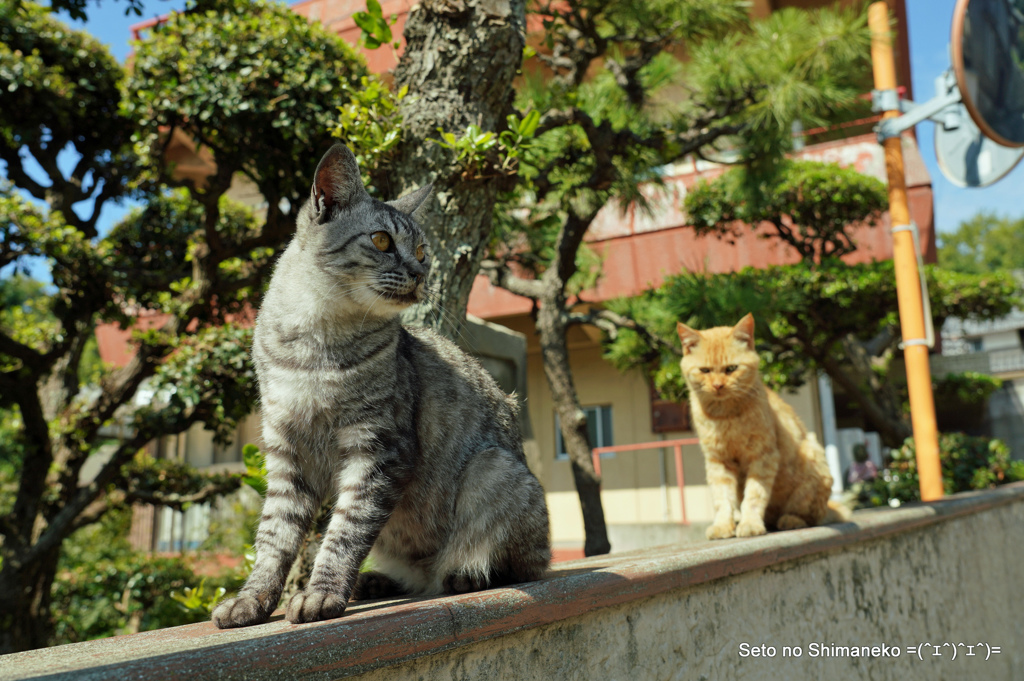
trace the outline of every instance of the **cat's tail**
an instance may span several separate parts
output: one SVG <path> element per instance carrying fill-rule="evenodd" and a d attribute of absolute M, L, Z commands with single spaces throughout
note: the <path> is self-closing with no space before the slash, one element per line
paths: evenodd
<path fill-rule="evenodd" d="M 851 509 L 843 503 L 830 499 L 827 503 L 827 509 L 825 517 L 822 522 L 822 524 L 840 523 L 850 521 L 852 514 Z"/>

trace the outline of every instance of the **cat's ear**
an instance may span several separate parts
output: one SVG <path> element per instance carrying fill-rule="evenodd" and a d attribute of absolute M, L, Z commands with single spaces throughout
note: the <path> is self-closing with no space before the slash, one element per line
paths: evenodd
<path fill-rule="evenodd" d="M 754 334 L 755 321 L 752 313 L 747 313 L 736 325 L 733 329 L 733 336 L 738 340 L 746 344 L 749 349 L 753 350 L 755 345 Z"/>
<path fill-rule="evenodd" d="M 325 154 L 317 166 L 311 191 L 311 199 L 314 212 L 317 217 L 329 216 L 334 207 L 343 208 L 353 204 L 367 196 L 360 174 L 357 162 L 353 154 L 344 144 L 338 143 L 331 147 Z"/>
<path fill-rule="evenodd" d="M 425 209 L 427 205 L 427 200 L 432 193 L 433 187 L 433 182 L 393 201 L 387 202 L 390 205 L 400 211 L 411 216 L 419 222 L 421 222 L 422 213 Z"/>
<path fill-rule="evenodd" d="M 681 322 L 677 322 L 677 332 L 681 342 L 684 355 L 688 354 L 694 350 L 700 341 L 700 336 L 699 332 L 687 326 Z"/>

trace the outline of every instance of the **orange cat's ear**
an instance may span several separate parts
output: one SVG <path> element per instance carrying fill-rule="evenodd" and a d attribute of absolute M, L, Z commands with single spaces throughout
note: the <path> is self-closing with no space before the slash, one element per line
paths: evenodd
<path fill-rule="evenodd" d="M 753 314 L 749 313 L 741 319 L 733 329 L 733 336 L 738 340 L 747 344 L 750 350 L 754 350 L 754 328 L 755 322 Z"/>
<path fill-rule="evenodd" d="M 691 328 L 680 322 L 677 322 L 677 332 L 681 342 L 684 355 L 692 352 L 699 342 L 700 338 L 699 332 Z"/>

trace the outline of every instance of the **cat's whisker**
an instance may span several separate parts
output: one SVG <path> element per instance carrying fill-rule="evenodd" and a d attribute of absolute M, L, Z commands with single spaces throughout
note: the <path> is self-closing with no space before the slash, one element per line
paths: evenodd
<path fill-rule="evenodd" d="M 362 331 L 363 326 L 368 315 L 378 300 L 385 295 L 384 292 L 380 292 L 373 302 L 368 306 L 363 318 L 360 323 L 360 331 Z"/>
<path fill-rule="evenodd" d="M 473 345 L 463 333 L 460 328 L 461 327 L 456 318 L 441 305 L 440 302 L 435 300 L 430 296 L 436 293 L 425 289 L 423 293 L 425 298 L 431 305 L 432 309 L 438 313 L 442 321 L 448 324 L 451 329 L 457 334 L 467 348 L 473 349 Z"/>

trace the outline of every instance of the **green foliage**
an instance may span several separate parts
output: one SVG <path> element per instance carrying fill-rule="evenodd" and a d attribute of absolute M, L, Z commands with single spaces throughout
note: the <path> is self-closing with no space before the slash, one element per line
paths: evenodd
<path fill-rule="evenodd" d="M 84 528 L 75 534 L 64 544 L 57 578 L 53 588 L 53 611 L 56 621 L 56 643 L 69 643 L 202 621 L 208 618 L 207 613 L 185 610 L 167 595 L 198 580 L 195 574 L 182 557 L 161 557 L 132 549 L 125 538 L 131 522 L 131 510 L 127 509 L 108 514 L 101 523 Z M 236 588 L 235 580 L 219 580 L 222 584 L 211 587 L 217 592 L 223 587 Z"/>
<path fill-rule="evenodd" d="M 749 104 L 735 116 L 743 125 L 736 138 L 753 170 L 750 177 L 756 179 L 772 172 L 781 152 L 791 148 L 791 123 L 797 119 L 809 126 L 827 125 L 857 106 L 856 95 L 870 89 L 869 33 L 866 29 L 866 14 L 860 6 L 847 9 L 823 9 L 811 12 L 790 8 L 775 11 L 764 20 L 752 22 L 747 29 L 731 32 L 723 40 L 702 42 L 694 51 L 687 75 L 687 83 L 697 91 L 706 93 L 709 100 L 730 97 L 737 92 L 749 92 Z"/>
<path fill-rule="evenodd" d="M 829 259 L 814 267 L 804 263 L 718 274 L 684 273 L 667 279 L 663 286 L 638 297 L 609 302 L 609 309 L 628 315 L 658 335 L 677 343 L 675 325 L 678 320 L 696 328 L 735 324 L 746 312 L 754 312 L 757 343 L 763 359 L 762 372 L 774 387 L 796 387 L 828 357 L 845 357 L 841 342 L 849 336 L 867 342 L 898 323 L 894 270 L 891 261 L 852 265 Z M 930 266 L 925 270 L 937 329 L 947 316 L 969 319 L 993 319 L 1007 314 L 1016 303 L 1017 285 L 1009 275 L 966 275 Z M 641 368 L 650 372 L 663 395 L 679 399 L 682 389 L 677 367 L 679 355 L 653 348 L 637 333 L 623 329 L 615 340 L 607 344 L 605 357 L 621 370 Z"/>
<path fill-rule="evenodd" d="M 184 587 L 182 593 L 171 591 L 170 597 L 178 602 L 186 613 L 194 614 L 202 618 L 209 617 L 217 603 L 224 597 L 226 590 L 223 586 L 218 587 L 210 592 L 205 591 L 206 579 L 205 576 L 197 587 Z"/>
<path fill-rule="evenodd" d="M 702 180 L 687 193 L 683 205 L 697 234 L 709 234 L 732 239 L 754 226 L 767 222 L 773 226 L 773 231 L 762 236 L 781 240 L 796 249 L 804 261 L 815 262 L 844 255 L 856 249 L 856 245 L 848 232 L 855 223 L 872 223 L 888 206 L 887 186 L 878 179 L 864 175 L 851 168 L 842 168 L 836 164 L 797 160 L 787 160 L 779 163 L 775 173 L 769 176 L 753 177 L 747 168 L 734 168 L 711 182 Z"/>
<path fill-rule="evenodd" d="M 23 426 L 19 409 L 15 407 L 11 409 L 0 409 L 0 517 L 8 515 L 13 508 L 17 487 L 17 479 L 27 448 L 22 432 Z"/>
<path fill-rule="evenodd" d="M 399 111 L 399 106 L 409 90 L 404 86 L 394 94 L 378 76 L 362 76 L 358 88 L 343 82 L 340 86 L 350 102 L 339 107 L 340 113 L 331 133 L 348 145 L 355 155 L 360 168 L 364 184 L 371 193 L 379 193 L 380 178 L 390 169 L 394 154 L 402 136 L 402 118 Z"/>
<path fill-rule="evenodd" d="M 994 377 L 974 372 L 966 372 L 958 374 L 948 374 L 942 377 L 933 377 L 933 391 L 938 427 L 944 431 L 967 431 L 975 434 L 982 429 L 989 397 L 1002 387 L 1002 381 Z M 905 385 L 900 384 L 900 395 L 909 413 L 909 400 Z"/>
<path fill-rule="evenodd" d="M 12 185 L 0 179 L 0 266 L 13 262 L 17 271 L 19 259 L 29 256 L 45 256 L 51 264 L 53 287 L 46 288 L 19 275 L 3 286 L 14 296 L 13 286 L 20 289 L 21 302 L 8 299 L 9 305 L 0 310 L 0 331 L 39 352 L 44 352 L 62 339 L 62 331 L 81 314 L 84 300 L 95 298 L 105 302 L 111 293 L 106 286 L 102 256 L 94 251 L 85 234 L 77 227 L 68 224 L 58 211 L 44 212 L 16 192 Z M 4 368 L 4 360 L 0 358 L 0 368 Z"/>
<path fill-rule="evenodd" d="M 119 65 L 102 44 L 87 33 L 72 30 L 54 18 L 46 7 L 27 2 L 16 10 L 0 10 L 0 89 L 4 94 L 3 114 L 0 118 L 0 140 L 14 149 L 26 144 L 31 148 L 56 144 L 58 152 L 67 142 L 73 144 L 78 152 L 87 156 L 108 153 L 127 141 L 123 120 L 119 114 L 123 73 Z M 87 117 L 90 125 L 82 125 L 83 115 Z"/>
<path fill-rule="evenodd" d="M 54 12 L 67 12 L 72 19 L 86 21 L 88 17 L 86 11 L 89 4 L 90 0 L 50 0 L 50 10 Z M 141 17 L 144 5 L 144 0 L 123 0 L 125 8 L 125 15 L 132 14 Z M 19 8 L 24 4 L 22 0 L 11 0 L 10 5 L 13 9 Z M 93 0 L 98 6 L 101 0 Z"/>
<path fill-rule="evenodd" d="M 0 267 L 24 271 L 29 258 L 44 257 L 52 272 L 52 285 L 43 290 L 19 277 L 4 281 L 0 329 L 0 510 L 11 508 L 15 491 L 45 490 L 41 504 L 22 503 L 32 514 L 4 522 L 0 577 L 6 605 L 27 621 L 28 603 L 43 596 L 16 590 L 27 570 L 37 588 L 47 588 L 53 574 L 33 542 L 65 539 L 76 529 L 136 501 L 183 508 L 240 487 L 240 477 L 203 475 L 173 462 L 131 458 L 148 441 L 204 423 L 219 443 L 228 440 L 255 404 L 256 384 L 249 356 L 252 314 L 276 254 L 294 230 L 294 213 L 307 197 L 316 157 L 330 145 L 335 115 L 366 73 L 361 59 L 341 40 L 275 2 L 196 0 L 185 13 L 173 13 L 137 45 L 128 77 L 98 42 L 53 20 L 45 8 L 29 2 L 0 6 L 0 163 L 6 170 L 0 193 Z M 198 582 L 180 563 L 130 553 L 122 546 L 108 554 L 66 556 L 56 597 L 60 634 L 65 641 L 188 621 L 167 592 Z M 138 359 L 115 371 L 106 371 L 95 354 L 95 325 L 111 320 L 128 329 L 138 316 L 146 318 L 131 335 Z M 103 205 L 132 189 L 147 204 L 101 237 L 95 222 Z M 199 178 L 164 155 L 191 141 L 202 159 L 216 158 L 216 174 Z M 223 197 L 229 186 L 255 187 L 267 202 L 256 215 Z M 47 619 L 19 628 L 16 646 L 46 645 Z M 113 455 L 100 465 L 101 488 L 78 484 L 85 462 L 96 462 L 100 452 Z M 70 171 L 55 158 L 66 150 L 83 155 Z M 120 440 L 110 441 L 104 428 L 118 426 Z M 79 206 L 91 200 L 94 213 L 85 219 Z"/>
<path fill-rule="evenodd" d="M 183 189 L 154 194 L 144 206 L 134 210 L 117 224 L 96 248 L 105 256 L 112 287 L 116 287 L 118 304 L 109 310 L 107 317 L 124 323 L 131 321 L 124 314 L 123 302 L 174 314 L 181 313 L 180 302 L 176 304 L 174 295 L 190 285 L 195 250 L 206 245 L 205 229 L 208 209 L 195 201 Z M 247 257 L 234 257 L 218 263 L 218 275 L 227 290 L 218 297 L 218 306 L 202 321 L 218 321 L 233 313 L 243 312 L 246 301 L 259 292 L 260 277 L 254 276 L 267 269 L 273 254 L 273 249 L 261 247 L 250 250 Z M 215 230 L 221 239 L 237 242 L 257 234 L 259 226 L 251 209 L 222 195 L 217 202 Z"/>
<path fill-rule="evenodd" d="M 376 49 L 385 44 L 390 44 L 395 49 L 400 48 L 400 41 L 393 41 L 391 26 L 397 22 L 397 16 L 393 14 L 389 21 L 383 17 L 381 5 L 377 0 L 366 0 L 367 10 L 353 13 L 353 19 L 355 23 L 361 30 L 360 42 L 363 47 L 371 50 Z"/>
<path fill-rule="evenodd" d="M 129 463 L 121 468 L 122 479 L 129 481 L 129 489 L 134 498 L 150 501 L 159 497 L 164 505 L 181 510 L 187 509 L 190 504 L 187 499 L 208 487 L 219 487 L 226 491 L 237 489 L 240 483 L 237 475 L 226 473 L 211 474 L 201 473 L 188 463 L 170 459 L 156 459 L 140 453 Z"/>
<path fill-rule="evenodd" d="M 204 4 L 204 11 L 174 13 L 146 40 L 138 42 L 127 88 L 132 94 L 122 108 L 137 124 L 136 146 L 152 177 L 164 176 L 161 154 L 168 130 L 180 129 L 216 156 L 219 182 L 229 181 L 235 171 L 246 173 L 273 207 L 284 197 L 296 208 L 308 194 L 310 168 L 315 164 L 315 154 L 328 147 L 337 107 L 345 103 L 342 81 L 356 88 L 366 71 L 361 59 L 345 42 L 322 27 L 290 11 L 285 5 L 270 1 L 220 0 Z"/>
<path fill-rule="evenodd" d="M 454 162 L 462 168 L 465 176 L 473 178 L 483 176 L 487 167 L 501 174 L 515 174 L 519 160 L 529 148 L 540 121 L 540 115 L 536 110 L 532 110 L 521 119 L 516 114 L 509 114 L 506 119 L 507 128 L 499 133 L 484 132 L 475 124 L 469 125 L 463 135 L 458 136 L 439 127 L 440 139 L 432 139 L 434 143 L 453 152 Z M 492 162 L 489 158 L 493 149 L 497 154 L 497 160 Z"/>
<path fill-rule="evenodd" d="M 955 399 L 959 404 L 972 405 L 984 404 L 992 394 L 1002 387 L 1003 381 L 998 378 L 975 372 L 965 372 L 957 374 L 947 374 L 943 377 L 934 379 L 933 384 L 936 402 L 948 399 Z"/>
<path fill-rule="evenodd" d="M 944 493 L 948 495 L 963 491 L 989 489 L 1004 484 L 1024 480 L 1024 461 L 1010 460 L 1008 447 L 1000 440 L 983 437 L 974 437 L 961 433 L 941 433 L 939 443 Z M 897 505 L 920 500 L 919 480 L 913 439 L 908 439 L 902 448 L 893 451 L 892 460 L 875 480 L 867 488 L 868 497 L 874 505 Z"/>
<path fill-rule="evenodd" d="M 946 269 L 963 273 L 983 274 L 997 270 L 1024 270 L 1024 250 L 1019 245 L 1024 242 L 1024 219 L 1015 220 L 986 212 L 982 212 L 961 223 L 955 232 L 941 234 L 938 252 L 939 263 Z"/>
<path fill-rule="evenodd" d="M 255 490 L 260 496 L 265 498 L 267 486 L 267 473 L 265 457 L 256 445 L 250 443 L 245 445 L 242 450 L 243 456 L 243 461 L 246 468 L 246 472 L 242 479 L 243 483 Z"/>
<path fill-rule="evenodd" d="M 255 373 L 248 352 L 252 337 L 252 327 L 234 324 L 203 328 L 196 333 L 173 341 L 175 351 L 159 368 L 150 385 L 155 394 L 152 406 L 136 410 L 136 427 L 155 428 L 159 432 L 176 432 L 175 424 L 196 415 L 214 435 L 215 442 L 228 442 L 242 419 L 252 412 L 258 395 Z"/>
<path fill-rule="evenodd" d="M 662 182 L 662 168 L 690 152 L 698 133 L 709 140 L 696 148 L 698 154 L 709 151 L 712 142 L 741 148 L 750 168 L 741 177 L 747 186 L 762 182 L 791 142 L 791 122 L 825 123 L 846 112 L 862 88 L 869 37 L 863 17 L 844 10 L 779 10 L 763 21 L 749 22 L 746 3 L 703 0 L 652 3 L 621 0 L 614 2 L 583 2 L 586 20 L 542 9 L 545 48 L 561 56 L 572 53 L 605 54 L 602 68 L 579 70 L 591 62 L 541 57 L 556 72 L 556 76 L 526 74 L 517 103 L 521 110 L 539 112 L 538 133 L 519 158 L 518 183 L 495 213 L 497 256 L 508 245 L 514 253 L 508 258 L 539 276 L 555 254 L 554 244 L 570 215 L 587 222 L 610 200 L 647 212 L 651 195 Z M 862 181 L 843 206 L 816 220 L 814 227 L 833 239 L 835 215 L 856 203 L 866 217 L 875 210 L 876 186 Z M 796 163 L 778 183 L 788 181 L 792 195 L 813 187 L 822 195 L 845 178 L 831 178 L 828 170 L 816 173 Z M 490 140 L 464 140 L 464 156 Z M 816 210 L 832 209 L 823 199 Z"/>
<path fill-rule="evenodd" d="M 0 280 L 0 329 L 16 340 L 29 346 L 41 349 L 46 347 L 48 341 L 57 331 L 58 327 L 52 312 L 53 298 L 47 294 L 45 285 L 24 275 L 15 274 L 14 276 Z"/>

